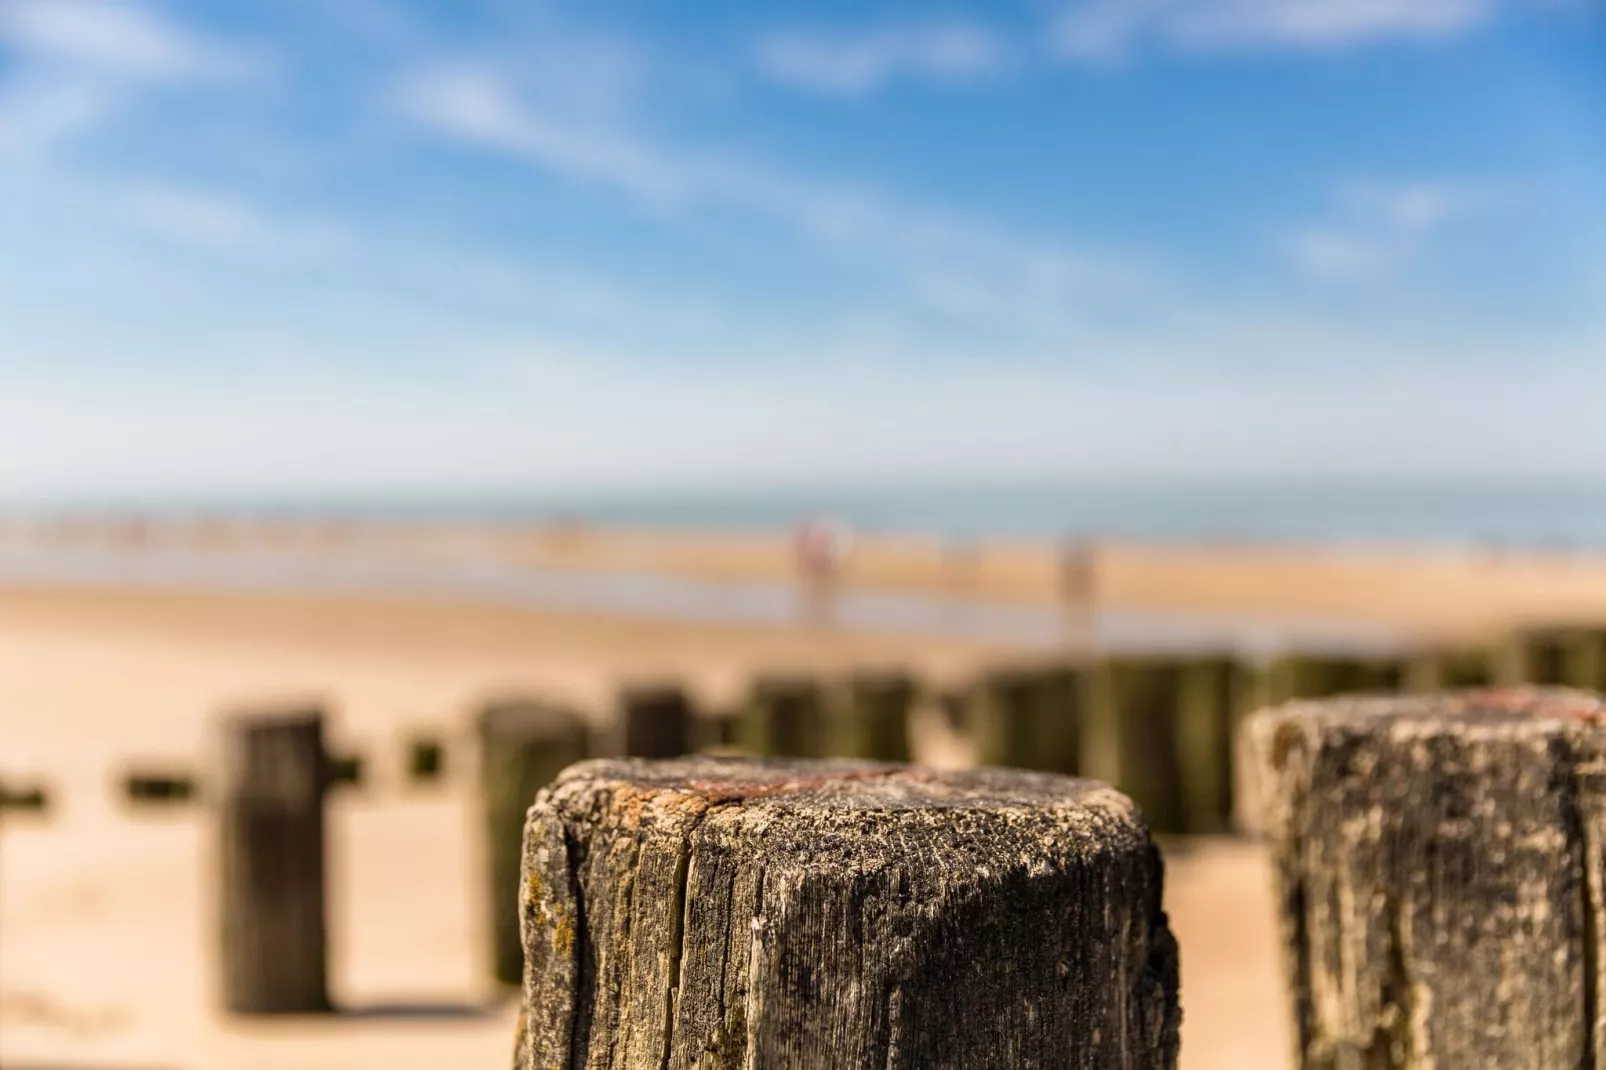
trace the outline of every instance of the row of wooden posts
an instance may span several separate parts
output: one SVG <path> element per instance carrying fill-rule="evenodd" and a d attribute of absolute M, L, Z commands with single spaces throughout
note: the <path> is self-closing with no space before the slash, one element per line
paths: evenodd
<path fill-rule="evenodd" d="M 1246 711 L 1287 700 L 1352 692 L 1468 686 L 1494 682 L 1566 683 L 1596 687 L 1606 666 L 1606 630 L 1527 631 L 1489 649 L 1361 658 L 1289 656 L 1259 665 L 1227 657 L 1118 657 L 1089 662 L 1021 664 L 985 671 L 969 687 L 929 695 L 972 741 L 976 763 L 1091 776 L 1114 784 L 1137 801 L 1155 832 L 1220 832 L 1233 826 L 1235 732 Z M 759 676 L 738 712 L 699 713 L 685 691 L 674 685 L 626 687 L 607 731 L 599 734 L 571 707 L 534 698 L 508 697 L 485 704 L 476 720 L 478 780 L 489 859 L 488 890 L 494 976 L 517 985 L 521 971 L 517 897 L 521 827 L 531 799 L 558 771 L 582 758 L 608 755 L 665 758 L 716 748 L 795 758 L 839 756 L 906 762 L 910 756 L 910 718 L 924 691 L 914 678 L 898 672 L 864 672 L 827 683 L 805 675 Z M 325 746 L 323 713 L 307 709 L 235 716 L 226 720 L 217 782 L 203 786 L 220 820 L 225 1005 L 240 1013 L 313 1012 L 329 1007 L 325 968 L 324 799 L 330 790 L 362 779 L 362 760 L 334 755 Z M 147 803 L 186 801 L 198 790 L 193 778 L 146 771 L 129 774 L 124 787 L 130 799 Z M 405 763 L 414 780 L 439 776 L 449 755 L 449 736 L 420 735 L 409 741 Z"/>

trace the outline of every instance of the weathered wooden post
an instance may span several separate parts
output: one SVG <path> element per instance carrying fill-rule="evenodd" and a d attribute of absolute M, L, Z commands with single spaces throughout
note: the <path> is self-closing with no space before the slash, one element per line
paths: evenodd
<path fill-rule="evenodd" d="M 441 736 L 433 731 L 418 730 L 409 734 L 405 741 L 406 753 L 406 779 L 415 784 L 438 782 L 445 773 L 446 745 Z"/>
<path fill-rule="evenodd" d="M 1406 661 L 1399 657 L 1302 654 L 1289 654 L 1271 664 L 1268 697 L 1274 703 L 1300 699 L 1320 698 L 1349 693 L 1393 691 L 1401 690 L 1407 683 Z"/>
<path fill-rule="evenodd" d="M 861 671 L 852 675 L 844 684 L 841 708 L 837 711 L 832 751 L 836 755 L 886 761 L 908 761 L 911 755 L 909 729 L 910 714 L 918 692 L 913 678 L 906 673 L 894 671 Z"/>
<path fill-rule="evenodd" d="M 1194 833 L 1217 833 L 1231 828 L 1234 814 L 1234 737 L 1244 712 L 1244 668 L 1230 656 L 1210 656 L 1191 659 L 1180 664 L 1176 740 L 1185 829 Z"/>
<path fill-rule="evenodd" d="M 658 758 L 676 757 L 692 753 L 695 749 L 695 713 L 687 693 L 678 684 L 632 684 L 621 689 L 617 705 L 619 753 L 627 757 Z"/>
<path fill-rule="evenodd" d="M 1183 676 L 1180 662 L 1167 657 L 1135 655 L 1111 658 L 1096 667 L 1090 689 L 1089 772 L 1116 785 L 1139 804 L 1152 830 L 1169 833 L 1188 832 L 1187 799 L 1179 751 L 1178 730 Z"/>
<path fill-rule="evenodd" d="M 326 976 L 327 950 L 325 907 L 324 796 L 331 775 L 324 748 L 322 711 L 309 709 L 278 714 L 248 714 L 228 718 L 223 727 L 218 799 L 220 823 L 222 973 L 225 1009 L 235 1014 L 310 1013 L 329 1010 Z"/>
<path fill-rule="evenodd" d="M 517 985 L 522 975 L 523 958 L 518 929 L 519 850 L 525 813 L 536 793 L 568 765 L 587 757 L 587 725 L 572 711 L 530 700 L 510 698 L 493 702 L 482 710 L 479 720 L 480 778 L 488 864 L 493 974 L 502 984 Z"/>
<path fill-rule="evenodd" d="M 966 713 L 977 765 L 1019 768 L 1029 768 L 1036 757 L 1038 690 L 1041 679 L 1032 667 L 993 668 L 976 681 Z"/>
<path fill-rule="evenodd" d="M 1459 648 L 1432 648 L 1416 651 L 1408 657 L 1403 684 L 1404 689 L 1413 692 L 1426 692 L 1486 687 L 1497 684 L 1496 659 L 1490 650 L 1474 647 Z"/>
<path fill-rule="evenodd" d="M 1051 664 L 999 668 L 986 673 L 976 684 L 968 714 L 978 765 L 994 765 L 1073 774 L 1081 769 L 1083 717 L 1087 683 L 1084 671 L 1077 666 Z"/>
<path fill-rule="evenodd" d="M 1262 823 L 1273 853 L 1299 1064 L 1306 1070 L 1415 1070 L 1428 1067 L 1497 1070 L 1597 1067 L 1606 1047 L 1606 1009 L 1600 1004 L 1606 923 L 1606 705 L 1594 694 L 1552 689 L 1506 689 L 1429 695 L 1365 697 L 1294 703 L 1255 714 L 1246 727 L 1246 742 L 1257 766 Z"/>
<path fill-rule="evenodd" d="M 1579 626 L 1537 626 L 1520 629 L 1508 636 L 1498 653 L 1496 673 L 1500 684 L 1562 685 L 1590 689 L 1600 689 L 1606 685 L 1606 642 L 1600 630 Z"/>
<path fill-rule="evenodd" d="M 829 747 L 829 727 L 822 689 L 816 681 L 806 676 L 763 675 L 753 681 L 748 702 L 742 742 L 744 749 L 756 755 L 795 757 L 825 757 Z"/>
<path fill-rule="evenodd" d="M 527 961 L 523 1007 L 526 1026 L 515 1064 L 523 1068 L 752 1067 L 780 1070 L 875 1066 L 895 1070 L 1078 1068 L 1082 1070 L 1171 1070 L 1178 1046 L 1177 954 L 1161 905 L 1162 863 L 1131 801 L 1102 784 L 1016 770 L 985 769 L 951 773 L 863 762 L 777 762 L 700 758 L 670 762 L 604 761 L 573 767 L 536 799 L 526 830 L 523 911 Z"/>
<path fill-rule="evenodd" d="M 197 794 L 197 784 L 194 777 L 186 773 L 145 768 L 139 768 L 125 774 L 122 779 L 122 794 L 131 805 L 140 806 L 146 805 L 169 806 L 188 804 Z"/>

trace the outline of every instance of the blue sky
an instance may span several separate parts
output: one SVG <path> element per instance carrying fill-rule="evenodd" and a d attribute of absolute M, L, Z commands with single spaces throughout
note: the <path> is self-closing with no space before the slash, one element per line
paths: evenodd
<path fill-rule="evenodd" d="M 985 4 L 537 2 L 0 0 L 0 498 L 95 494 L 402 492 L 929 477 L 1606 472 L 1606 15 L 1594 0 L 1056 0 Z"/>

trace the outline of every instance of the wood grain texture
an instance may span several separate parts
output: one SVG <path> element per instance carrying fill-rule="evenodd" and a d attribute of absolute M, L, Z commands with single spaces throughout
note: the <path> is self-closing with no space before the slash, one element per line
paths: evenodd
<path fill-rule="evenodd" d="M 603 761 L 574 766 L 537 797 L 525 830 L 525 1031 L 517 1065 L 526 1068 L 705 1068 L 1071 1068 L 1173 1068 L 1178 1045 L 1177 953 L 1161 907 L 1162 862 L 1132 804 L 1112 789 L 1089 781 L 1007 770 L 941 773 L 890 764 L 698 758 L 667 762 Z"/>
<path fill-rule="evenodd" d="M 1263 823 L 1273 850 L 1299 1065 L 1309 1070 L 1601 1068 L 1605 1066 L 1600 1001 L 1603 843 L 1606 821 L 1606 708 L 1595 694 L 1551 689 L 1505 689 L 1417 696 L 1348 698 L 1290 704 L 1254 715 L 1246 727 L 1246 748 L 1256 765 Z"/>

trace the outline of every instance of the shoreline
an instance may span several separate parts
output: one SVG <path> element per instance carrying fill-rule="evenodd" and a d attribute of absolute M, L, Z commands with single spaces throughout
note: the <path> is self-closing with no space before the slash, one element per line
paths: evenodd
<path fill-rule="evenodd" d="M 1496 553 L 1419 546 L 1347 547 L 1120 542 L 1092 543 L 1096 605 L 1118 613 L 1241 614 L 1311 618 L 1391 629 L 1427 640 L 1464 641 L 1523 622 L 1585 620 L 1606 614 L 1606 554 Z M 712 596 L 740 595 L 743 584 L 794 598 L 801 584 L 789 535 L 564 525 L 428 523 L 351 523 L 320 520 L 245 524 L 214 521 L 154 528 L 110 523 L 0 528 L 0 569 L 32 552 L 97 555 L 114 582 L 118 554 L 133 568 L 177 553 L 214 563 L 258 557 L 370 572 L 382 566 L 497 570 L 528 583 L 572 577 L 653 577 L 709 585 Z M 857 536 L 835 584 L 843 594 L 913 596 L 956 605 L 1053 608 L 1062 604 L 1062 550 L 1051 542 L 1001 539 L 958 543 L 931 536 Z M 609 612 L 606 604 L 558 599 L 536 607 L 554 611 Z M 659 613 L 662 619 L 697 619 L 695 604 L 682 613 Z"/>

